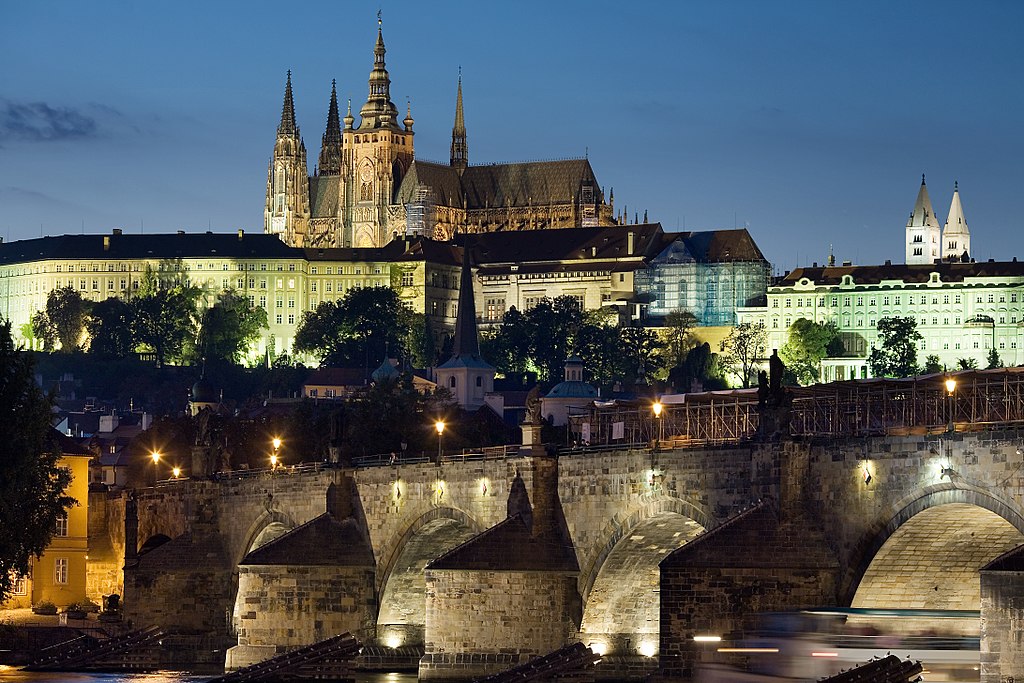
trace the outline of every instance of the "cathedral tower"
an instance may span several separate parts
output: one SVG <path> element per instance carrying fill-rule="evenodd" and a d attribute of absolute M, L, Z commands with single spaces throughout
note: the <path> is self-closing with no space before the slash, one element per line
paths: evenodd
<path fill-rule="evenodd" d="M 958 189 L 958 182 L 955 182 L 953 195 L 949 212 L 942 236 L 942 245 L 943 249 L 942 258 L 946 260 L 960 260 L 965 256 L 970 257 L 970 235 L 966 219 L 963 210 Z"/>
<path fill-rule="evenodd" d="M 452 134 L 450 165 L 458 171 L 460 175 L 464 172 L 468 165 L 468 154 L 467 135 L 464 122 L 462 87 L 461 82 L 461 68 L 458 82 L 457 99 L 455 117 Z"/>
<path fill-rule="evenodd" d="M 322 138 L 322 145 L 316 175 L 339 175 L 341 171 L 343 144 L 336 89 L 336 83 L 332 79 L 332 88 L 327 121 L 325 133 Z"/>
<path fill-rule="evenodd" d="M 290 246 L 303 246 L 310 216 L 308 174 L 305 147 L 296 120 L 291 81 L 289 70 L 287 78 L 281 119 L 268 172 L 265 209 L 265 232 L 276 234 Z"/>
<path fill-rule="evenodd" d="M 939 224 L 935 216 L 925 182 L 925 178 L 922 174 L 922 181 L 914 208 L 906 226 L 906 264 L 929 264 L 940 258 L 941 238 Z"/>

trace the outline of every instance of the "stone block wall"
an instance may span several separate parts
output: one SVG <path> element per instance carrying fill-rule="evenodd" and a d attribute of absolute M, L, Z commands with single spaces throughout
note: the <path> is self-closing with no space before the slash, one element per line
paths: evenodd
<path fill-rule="evenodd" d="M 703 645 L 692 640 L 695 635 L 715 635 L 725 639 L 742 628 L 744 617 L 753 613 L 816 607 L 834 602 L 836 578 L 834 569 L 808 569 L 741 567 L 707 568 L 663 567 L 661 581 L 660 670 L 668 677 L 689 677 L 702 654 Z M 759 552 L 772 552 L 769 548 L 751 547 L 752 558 Z"/>
<path fill-rule="evenodd" d="M 990 571 L 982 570 L 981 578 L 981 683 L 1005 683 L 1024 680 L 1024 571 Z"/>
<path fill-rule="evenodd" d="M 374 573 L 372 568 L 322 566 L 241 566 L 239 570 L 239 600 L 241 607 L 239 615 L 238 646 L 228 655 L 232 668 L 238 668 L 261 661 L 269 656 L 348 632 L 365 644 L 373 639 L 376 607 L 374 596 Z"/>
<path fill-rule="evenodd" d="M 579 613 L 576 574 L 561 572 L 521 571 L 435 570 L 427 569 L 426 652 L 420 662 L 419 680 L 447 680 L 470 679 L 506 669 L 574 642 L 578 639 L 577 627 L 570 615 Z"/>

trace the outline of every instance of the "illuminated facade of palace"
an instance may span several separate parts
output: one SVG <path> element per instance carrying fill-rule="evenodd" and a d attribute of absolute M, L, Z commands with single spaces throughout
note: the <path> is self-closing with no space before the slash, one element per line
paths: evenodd
<path fill-rule="evenodd" d="M 409 106 L 403 120 L 390 97 L 390 76 L 385 66 L 385 45 L 379 25 L 367 100 L 360 110 L 358 126 L 350 104 L 346 116 L 340 117 L 336 89 L 332 83 L 326 127 L 312 175 L 308 171 L 305 145 L 296 118 L 290 71 L 287 78 L 282 114 L 268 171 L 264 217 L 264 232 L 278 235 L 287 245 L 299 247 L 348 248 L 382 247 L 397 236 L 421 235 L 447 241 L 457 232 L 483 232 L 561 227 L 614 225 L 612 200 L 606 201 L 589 162 L 586 158 L 504 164 L 470 165 L 460 74 L 457 91 L 450 160 L 448 165 L 414 159 L 414 123 Z"/>

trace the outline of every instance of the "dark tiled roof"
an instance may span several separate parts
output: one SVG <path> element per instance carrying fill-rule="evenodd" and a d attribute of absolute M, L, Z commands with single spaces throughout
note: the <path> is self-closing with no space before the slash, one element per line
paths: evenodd
<path fill-rule="evenodd" d="M 375 566 L 372 549 L 354 520 L 339 521 L 329 514 L 325 513 L 249 553 L 239 565 L 280 565 L 370 567 Z"/>
<path fill-rule="evenodd" d="M 884 280 L 900 280 L 906 283 L 928 283 L 931 273 L 938 272 L 942 282 L 962 282 L 969 277 L 1015 277 L 1024 276 L 1024 262 L 1010 261 L 991 262 L 919 264 L 891 264 L 868 266 L 844 266 L 799 268 L 786 274 L 777 285 L 790 287 L 805 277 L 818 285 L 839 285 L 845 275 L 851 275 L 855 284 L 877 284 Z"/>
<path fill-rule="evenodd" d="M 447 165 L 417 160 L 410 167 L 396 195 L 399 204 L 414 201 L 418 186 L 428 186 L 432 191 L 434 200 L 438 205 L 464 207 L 471 210 L 484 208 L 542 206 L 552 204 L 567 204 L 578 198 L 585 180 L 593 184 L 596 201 L 602 201 L 601 191 L 588 159 L 561 160 L 468 166 L 460 178 L 455 169 Z"/>
<path fill-rule="evenodd" d="M 334 217 L 338 216 L 340 176 L 331 175 L 309 177 L 310 209 L 312 218 L 327 217 Z"/>
<path fill-rule="evenodd" d="M 693 231 L 674 233 L 666 233 L 665 238 L 674 242 L 681 239 L 687 251 L 696 261 L 704 263 L 766 261 L 764 256 L 745 228 L 729 230 Z"/>
<path fill-rule="evenodd" d="M 187 233 L 99 235 L 95 234 L 46 237 L 0 244 L 0 264 L 18 263 L 45 259 L 92 260 L 201 258 L 303 258 L 302 250 L 287 247 L 277 236 L 268 234 L 244 234 L 240 239 L 236 233 Z M 103 241 L 109 237 L 109 247 L 105 250 Z"/>
<path fill-rule="evenodd" d="M 303 385 L 324 386 L 362 386 L 369 383 L 370 373 L 366 368 L 350 368 L 324 367 L 313 371 Z"/>
<path fill-rule="evenodd" d="M 427 565 L 427 570 L 483 570 L 506 571 L 546 571 L 569 572 L 578 571 L 578 565 L 570 547 L 567 553 L 565 544 L 534 537 L 518 514 L 503 521 L 443 555 Z"/>
<path fill-rule="evenodd" d="M 621 259 L 635 259 L 654 256 L 662 250 L 663 233 L 659 223 L 623 226 L 567 228 L 546 230 L 496 232 L 476 234 L 469 237 L 473 255 L 473 264 L 487 271 L 488 266 L 500 264 L 519 264 L 533 262 L 568 261 L 581 261 L 579 268 L 591 269 L 584 264 L 593 263 L 593 269 L 609 268 L 609 264 Z M 628 250 L 629 234 L 634 235 L 634 248 L 632 254 Z M 467 236 L 460 236 L 459 240 L 464 242 Z"/>
<path fill-rule="evenodd" d="M 47 445 L 57 447 L 63 455 L 82 456 L 92 457 L 93 453 L 73 439 L 69 437 L 57 430 L 51 428 L 47 438 Z"/>

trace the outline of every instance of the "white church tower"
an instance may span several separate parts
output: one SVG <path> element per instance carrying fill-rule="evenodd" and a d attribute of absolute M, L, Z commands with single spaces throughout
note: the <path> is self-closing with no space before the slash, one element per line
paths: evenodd
<path fill-rule="evenodd" d="M 958 182 L 955 182 L 952 200 L 948 216 L 944 228 L 942 238 L 942 259 L 947 260 L 960 260 L 965 256 L 970 257 L 970 235 L 959 194 L 958 187 Z"/>
<path fill-rule="evenodd" d="M 911 214 L 906 227 L 906 264 L 930 264 L 941 257 L 941 240 L 940 227 L 934 213 L 925 182 L 925 178 L 922 174 L 922 181 L 913 212 Z"/>

